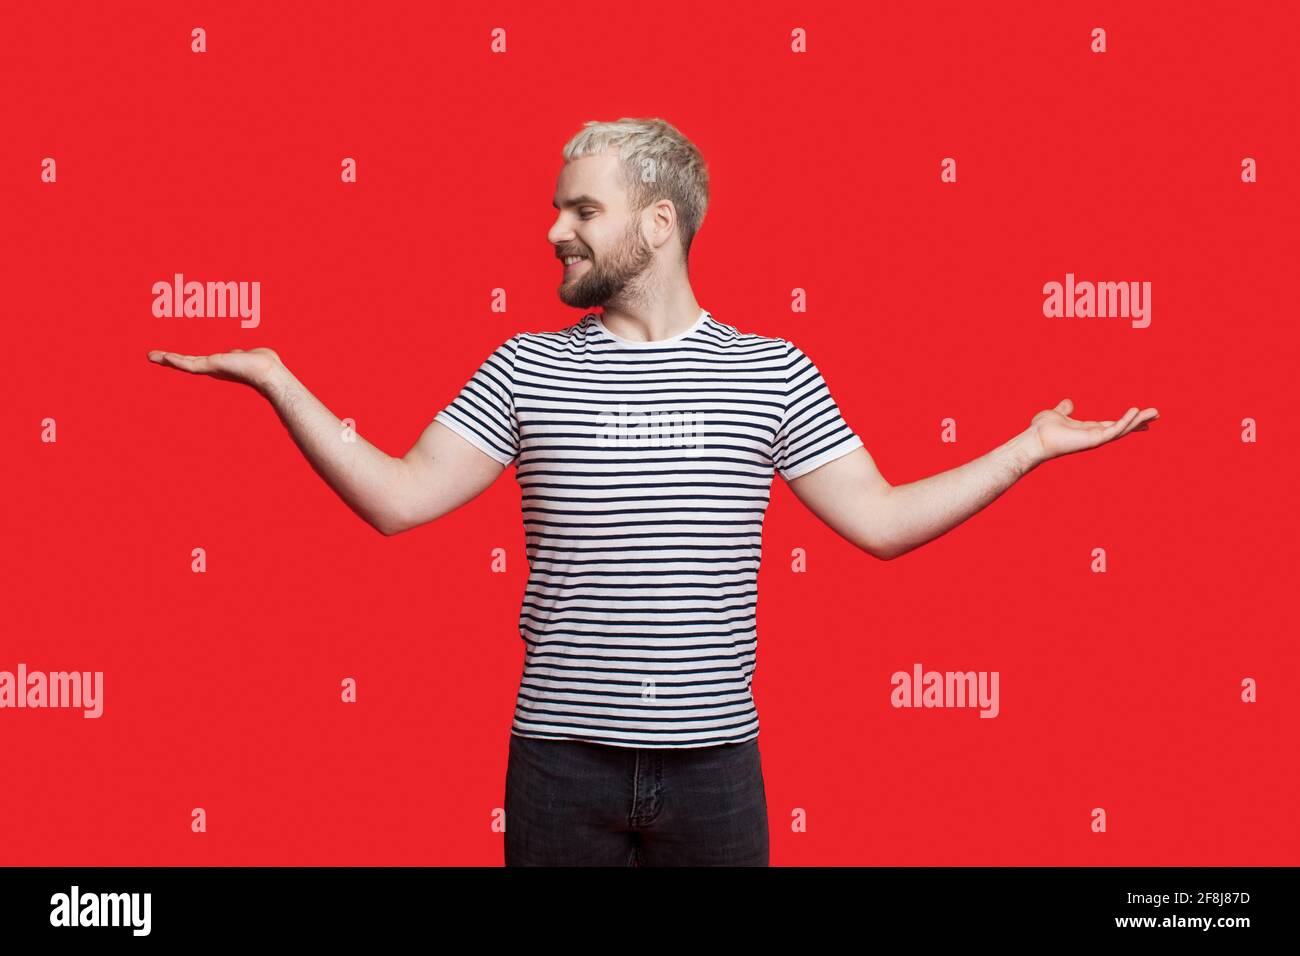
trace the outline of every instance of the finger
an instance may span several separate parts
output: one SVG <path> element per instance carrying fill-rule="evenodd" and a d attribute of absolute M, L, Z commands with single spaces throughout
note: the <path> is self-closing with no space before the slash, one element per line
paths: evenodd
<path fill-rule="evenodd" d="M 1147 410 L 1152 412 L 1152 414 L 1148 414 L 1144 412 L 1134 418 L 1126 432 L 1136 430 L 1147 430 L 1149 422 L 1158 417 L 1154 414 L 1154 410 Z"/>
<path fill-rule="evenodd" d="M 1101 428 L 1099 432 L 1098 443 L 1109 441 L 1121 436 L 1136 415 L 1138 410 L 1134 407 L 1129 409 L 1121 419 Z"/>
<path fill-rule="evenodd" d="M 1056 406 L 1055 410 L 1064 415 L 1068 416 L 1073 409 L 1073 403 L 1069 398 L 1065 398 Z"/>
<path fill-rule="evenodd" d="M 197 356 L 172 353 L 165 353 L 165 358 L 167 362 L 177 368 L 197 374 L 204 374 L 211 371 L 211 364 L 208 356 Z"/>
<path fill-rule="evenodd" d="M 1114 437 L 1122 437 L 1130 432 L 1138 430 L 1148 430 L 1148 423 L 1157 416 L 1154 409 L 1149 409 L 1133 417 L 1127 426 Z"/>
<path fill-rule="evenodd" d="M 1121 418 L 1110 423 L 1106 428 L 1107 432 L 1117 434 L 1123 431 L 1132 420 L 1137 413 L 1137 408 L 1130 408 Z"/>
<path fill-rule="evenodd" d="M 1154 409 L 1147 409 L 1132 416 L 1130 421 L 1125 429 L 1125 433 L 1145 424 L 1156 417 Z"/>
<path fill-rule="evenodd" d="M 1076 422 L 1072 420 L 1068 420 L 1071 424 L 1075 424 L 1090 429 L 1110 428 L 1118 424 L 1122 427 L 1125 421 L 1138 413 L 1137 407 L 1131 407 L 1118 422 L 1114 420 L 1100 421 L 1084 421 Z"/>

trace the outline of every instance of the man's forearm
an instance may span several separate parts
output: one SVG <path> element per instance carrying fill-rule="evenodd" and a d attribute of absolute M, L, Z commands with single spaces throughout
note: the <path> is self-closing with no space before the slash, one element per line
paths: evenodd
<path fill-rule="evenodd" d="M 356 514 L 386 535 L 400 527 L 400 518 L 395 511 L 401 499 L 400 484 L 406 472 L 406 463 L 383 452 L 354 432 L 345 441 L 343 423 L 286 368 L 281 365 L 270 378 L 258 386 L 258 390 L 270 401 L 295 442 L 317 472 Z"/>
<path fill-rule="evenodd" d="M 1038 461 L 1032 449 L 1033 435 L 1026 431 L 984 455 L 963 465 L 917 481 L 892 487 L 886 494 L 880 556 L 886 558 L 897 557 L 943 534 L 981 510 L 1037 465 Z"/>

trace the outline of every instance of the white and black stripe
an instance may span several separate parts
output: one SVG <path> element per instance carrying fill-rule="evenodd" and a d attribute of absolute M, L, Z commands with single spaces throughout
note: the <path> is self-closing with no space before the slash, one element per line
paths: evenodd
<path fill-rule="evenodd" d="M 864 444 L 843 419 L 818 368 L 788 340 L 741 333 L 703 311 L 691 329 L 670 339 L 639 344 L 614 336 L 593 312 L 561 331 L 517 334 L 492 352 L 454 400 L 435 418 L 502 464 L 516 463 L 530 571 L 518 623 L 527 650 L 511 732 L 525 736 L 581 740 L 626 747 L 692 747 L 748 741 L 759 734 L 750 683 L 756 662 L 757 573 L 761 555 L 761 530 L 775 471 L 791 480 Z M 621 413 L 696 413 L 703 424 L 701 448 L 635 439 L 620 445 L 602 425 Z"/>

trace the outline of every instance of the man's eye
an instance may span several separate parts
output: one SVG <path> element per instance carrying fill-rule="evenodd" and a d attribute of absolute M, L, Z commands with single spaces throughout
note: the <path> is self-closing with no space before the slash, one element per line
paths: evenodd
<path fill-rule="evenodd" d="M 582 210 L 580 214 L 580 218 L 586 219 L 591 215 L 595 215 L 595 210 L 588 209 L 586 210 Z"/>

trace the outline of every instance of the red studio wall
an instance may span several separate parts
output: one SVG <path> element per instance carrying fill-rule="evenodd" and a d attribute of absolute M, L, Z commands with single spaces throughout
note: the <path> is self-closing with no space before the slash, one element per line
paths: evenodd
<path fill-rule="evenodd" d="M 5 615 L 0 670 L 102 673 L 102 710 L 0 707 L 0 865 L 499 865 L 507 739 L 524 650 L 516 626 L 527 566 L 512 468 L 484 495 L 432 524 L 388 538 L 361 521 L 313 471 L 267 403 L 248 387 L 154 367 L 148 349 L 196 354 L 269 345 L 322 402 L 376 446 L 400 457 L 490 351 L 517 332 L 564 328 L 582 315 L 558 301 L 559 266 L 546 239 L 562 145 L 587 120 L 660 115 L 693 139 L 709 163 L 712 203 L 692 250 L 691 280 L 702 307 L 741 331 L 791 339 L 818 364 L 843 412 L 891 484 L 914 482 L 987 453 L 1067 396 L 1080 419 L 1117 419 L 1131 406 L 1160 408 L 1159 421 L 1104 448 L 1047 462 L 959 528 L 892 562 L 875 561 L 834 534 L 776 480 L 765 525 L 755 682 L 775 865 L 1294 865 L 1298 859 L 1295 449 L 1296 25 L 1290 3 L 790 3 L 617 5 L 160 3 L 11 5 L 0 14 L 6 297 L 3 439 Z M 999 674 L 998 713 L 891 705 L 891 674 L 914 669 Z M 199 281 L 259 283 L 258 317 L 156 317 L 151 287 L 178 274 Z M 1144 314 L 1050 315 L 1048 284 L 1119 283 L 1143 291 Z"/>

